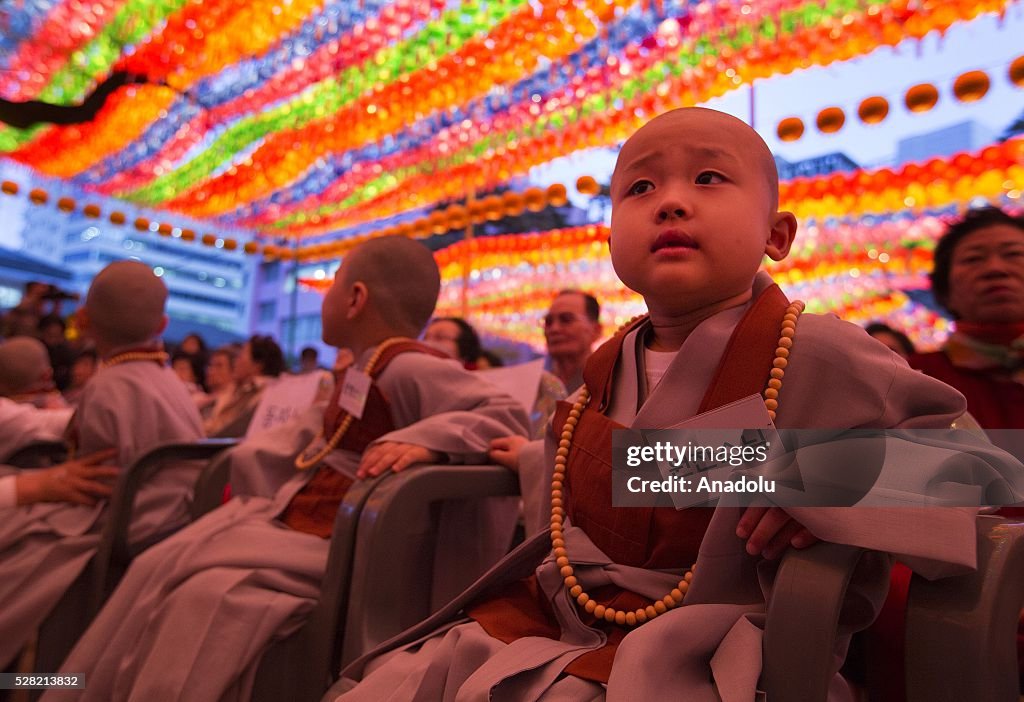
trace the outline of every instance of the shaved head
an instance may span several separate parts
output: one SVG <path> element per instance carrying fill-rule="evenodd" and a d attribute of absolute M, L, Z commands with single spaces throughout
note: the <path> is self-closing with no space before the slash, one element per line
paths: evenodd
<path fill-rule="evenodd" d="M 34 388 L 42 381 L 49 380 L 52 376 L 52 369 L 48 352 L 44 344 L 33 337 L 16 337 L 0 344 L 0 396 L 7 396 L 25 392 Z"/>
<path fill-rule="evenodd" d="M 669 111 L 654 118 L 634 133 L 624 144 L 618 157 L 612 179 L 612 189 L 620 175 L 620 165 L 626 163 L 666 140 L 684 141 L 692 139 L 700 140 L 702 134 L 711 131 L 735 144 L 747 167 L 759 169 L 765 177 L 771 202 L 771 211 L 777 211 L 779 182 L 777 167 L 770 149 L 757 132 L 740 119 L 719 111 L 700 107 L 687 107 Z"/>
<path fill-rule="evenodd" d="M 119 261 L 108 265 L 94 279 L 90 287 L 85 304 L 89 327 L 98 340 L 114 347 L 148 342 L 161 332 L 164 321 L 164 307 L 168 294 L 166 286 L 147 265 L 136 261 Z"/>
<path fill-rule="evenodd" d="M 432 253 L 422 243 L 400 236 L 372 239 L 354 249 L 345 260 L 344 284 L 363 283 L 369 291 L 369 302 L 396 331 L 403 335 L 417 337 L 432 317 L 440 288 L 440 274 Z"/>

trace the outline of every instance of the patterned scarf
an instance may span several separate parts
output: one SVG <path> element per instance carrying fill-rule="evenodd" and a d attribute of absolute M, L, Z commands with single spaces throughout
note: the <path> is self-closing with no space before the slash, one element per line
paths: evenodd
<path fill-rule="evenodd" d="M 955 366 L 969 369 L 992 372 L 996 376 L 1024 383 L 1024 322 L 1012 324 L 990 324 L 957 322 L 955 332 L 949 337 L 943 349 L 949 359 Z"/>

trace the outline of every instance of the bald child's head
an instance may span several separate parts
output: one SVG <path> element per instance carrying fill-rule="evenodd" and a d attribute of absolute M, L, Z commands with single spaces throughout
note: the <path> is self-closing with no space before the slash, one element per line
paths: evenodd
<path fill-rule="evenodd" d="M 763 177 L 767 193 L 770 199 L 769 206 L 774 213 L 778 208 L 779 177 L 776 164 L 770 149 L 757 132 L 743 121 L 726 113 L 702 107 L 687 107 L 669 111 L 654 118 L 638 130 L 623 144 L 612 177 L 612 189 L 620 176 L 620 170 L 636 152 L 648 149 L 660 142 L 686 139 L 693 135 L 699 135 L 707 131 L 713 131 L 735 144 L 735 151 L 743 160 L 742 167 L 759 173 Z"/>
<path fill-rule="evenodd" d="M 94 279 L 89 289 L 84 307 L 87 328 L 100 344 L 114 348 L 134 344 L 145 344 L 162 332 L 166 322 L 164 309 L 168 293 L 166 286 L 147 265 L 137 261 L 119 261 L 108 265 Z"/>
<path fill-rule="evenodd" d="M 324 341 L 336 346 L 357 346 L 364 340 L 343 338 L 352 332 L 353 308 L 365 290 L 365 313 L 360 311 L 363 319 L 372 318 L 377 326 L 387 327 L 393 335 L 417 337 L 433 315 L 440 288 L 440 274 L 431 252 L 422 243 L 403 237 L 393 236 L 372 239 L 352 250 L 345 258 L 336 275 L 335 282 L 325 299 L 323 309 Z"/>
<path fill-rule="evenodd" d="M 15 337 L 0 344 L 0 396 L 6 397 L 33 390 L 50 381 L 52 377 L 52 369 L 47 349 L 41 341 L 31 337 Z"/>

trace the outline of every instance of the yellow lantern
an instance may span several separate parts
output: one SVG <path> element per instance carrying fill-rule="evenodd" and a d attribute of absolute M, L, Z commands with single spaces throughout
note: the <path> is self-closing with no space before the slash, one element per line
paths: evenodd
<path fill-rule="evenodd" d="M 835 107 L 831 107 L 821 110 L 818 115 L 816 122 L 818 130 L 825 134 L 832 134 L 837 132 L 842 128 L 845 123 L 845 115 L 842 109 Z"/>
<path fill-rule="evenodd" d="M 576 183 L 577 190 L 580 194 L 593 196 L 598 194 L 600 191 L 600 186 L 594 178 L 590 176 L 581 176 Z"/>

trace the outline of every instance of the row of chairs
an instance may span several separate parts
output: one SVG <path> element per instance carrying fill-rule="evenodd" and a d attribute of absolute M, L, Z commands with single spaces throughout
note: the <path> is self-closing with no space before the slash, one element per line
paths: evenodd
<path fill-rule="evenodd" d="M 286 639 L 275 643 L 265 654 L 256 677 L 254 700 L 319 700 L 346 663 L 432 614 L 432 563 L 438 550 L 438 502 L 518 494 L 517 478 L 497 466 L 432 466 L 355 483 L 337 513 L 321 599 L 304 627 Z M 972 574 L 933 582 L 913 577 L 906 623 L 907 701 L 1018 700 L 1016 633 L 1018 614 L 1024 604 L 1024 525 L 995 517 L 978 518 L 978 570 Z M 767 614 L 762 682 L 771 702 L 807 702 L 827 699 L 839 614 L 847 586 L 863 550 L 831 544 L 819 544 L 807 550 L 787 552 L 780 567 Z M 231 440 L 208 440 L 194 444 L 177 444 L 155 448 L 122 473 L 110 505 L 110 514 L 96 558 L 41 629 L 35 670 L 54 672 L 143 545 L 129 545 L 126 538 L 134 497 L 140 485 L 168 461 L 210 459 L 198 480 L 192 509 L 195 519 L 220 504 L 227 481 Z"/>

